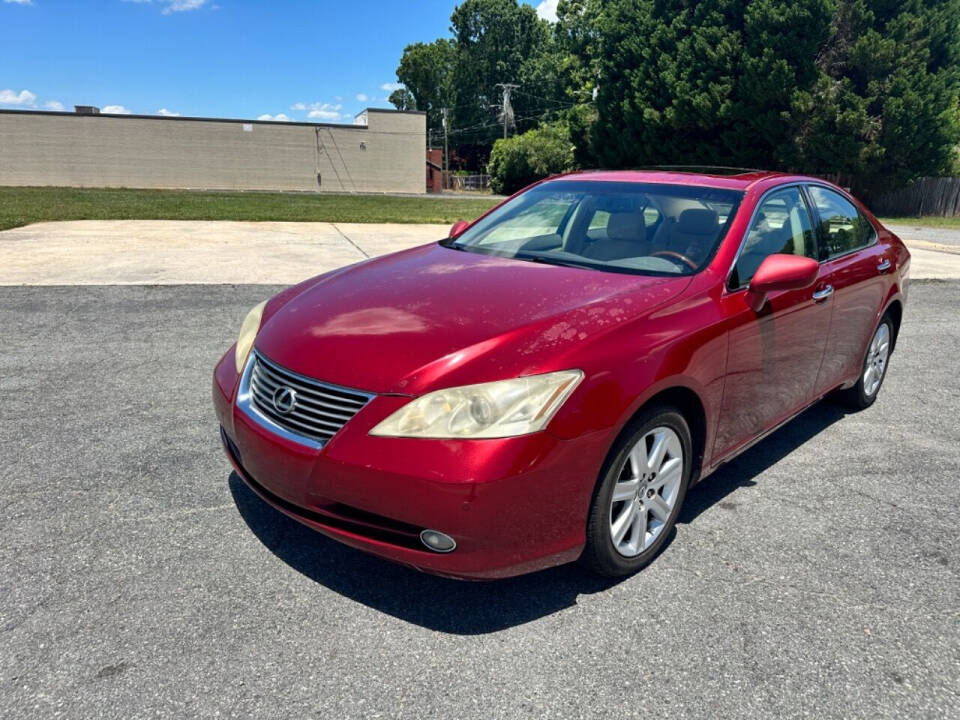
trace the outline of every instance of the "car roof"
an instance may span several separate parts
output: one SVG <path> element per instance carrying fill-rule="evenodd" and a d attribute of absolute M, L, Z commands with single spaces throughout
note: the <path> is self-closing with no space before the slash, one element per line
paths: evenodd
<path fill-rule="evenodd" d="M 801 179 L 805 181 L 818 181 L 814 178 L 791 175 L 779 172 L 736 168 L 656 168 L 633 170 L 603 170 L 577 171 L 548 179 L 562 181 L 573 180 L 580 181 L 653 183 L 687 185 L 738 190 L 745 191 L 764 180 L 780 179 L 794 181 Z"/>

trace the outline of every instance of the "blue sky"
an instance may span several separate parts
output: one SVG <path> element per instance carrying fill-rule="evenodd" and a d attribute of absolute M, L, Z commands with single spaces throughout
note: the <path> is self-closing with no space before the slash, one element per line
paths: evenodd
<path fill-rule="evenodd" d="M 193 116 L 305 120 L 319 122 L 349 122 L 364 107 L 390 107 L 386 99 L 396 82 L 395 69 L 405 44 L 448 36 L 449 18 L 457 0 L 89 0 L 0 0 L 0 108 L 72 110 L 74 104 L 90 104 L 115 112 Z M 557 0 L 534 0 L 548 16 Z"/>

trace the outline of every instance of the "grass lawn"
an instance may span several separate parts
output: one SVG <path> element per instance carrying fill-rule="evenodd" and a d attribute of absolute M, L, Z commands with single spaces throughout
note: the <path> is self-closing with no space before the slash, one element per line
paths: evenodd
<path fill-rule="evenodd" d="M 929 216 L 919 217 L 911 216 L 909 217 L 897 217 L 879 218 L 884 225 L 889 224 L 911 225 L 923 227 L 944 228 L 960 229 L 960 217 L 949 217 Z"/>
<path fill-rule="evenodd" d="M 0 187 L 0 230 L 43 221 L 94 219 L 143 219 L 362 222 L 431 223 L 452 223 L 459 219 L 474 219 L 499 201 L 488 197 L 453 198 L 407 197 L 376 195 L 322 195 L 291 193 L 227 192 L 27 187 Z"/>

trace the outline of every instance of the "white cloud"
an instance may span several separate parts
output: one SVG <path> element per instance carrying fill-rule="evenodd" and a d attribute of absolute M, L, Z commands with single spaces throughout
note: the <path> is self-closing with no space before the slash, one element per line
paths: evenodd
<path fill-rule="evenodd" d="M 198 9 L 205 5 L 206 0 L 164 0 L 166 5 L 161 13 L 165 14 L 169 14 L 177 12 L 189 11 Z"/>
<path fill-rule="evenodd" d="M 329 103 L 318 103 L 297 103 L 291 108 L 297 110 L 308 110 L 308 118 L 312 119 L 333 120 L 340 119 L 343 115 L 339 112 L 342 108 L 342 104 L 338 103 L 333 104 Z"/>
<path fill-rule="evenodd" d="M 403 87 L 403 84 L 398 82 L 394 82 L 392 83 L 385 83 L 381 84 L 380 88 L 384 91 L 388 92 L 392 92 L 399 89 Z"/>
<path fill-rule="evenodd" d="M 44 108 L 48 110 L 55 111 L 64 111 L 65 107 L 62 102 L 56 101 L 48 101 L 44 103 Z"/>
<path fill-rule="evenodd" d="M 363 93 L 358 93 L 356 96 L 356 100 L 360 102 L 366 102 L 371 99 L 365 94 Z"/>
<path fill-rule="evenodd" d="M 157 115 L 169 117 L 179 117 L 181 113 L 172 111 L 166 108 L 160 108 L 156 113 Z"/>
<path fill-rule="evenodd" d="M 32 0 L 3 0 L 4 3 L 16 4 L 25 5 L 32 5 Z"/>
<path fill-rule="evenodd" d="M 109 105 L 101 108 L 101 113 L 108 114 L 114 114 L 127 115 L 132 114 L 130 110 L 124 106 L 120 105 Z"/>
<path fill-rule="evenodd" d="M 167 15 L 178 12 L 195 10 L 205 6 L 208 0 L 125 0 L 123 1 L 138 4 L 158 4 L 163 6 L 162 14 Z M 218 6 L 213 6 L 215 10 Z"/>
<path fill-rule="evenodd" d="M 557 22 L 557 10 L 558 0 L 542 0 L 536 7 L 536 12 L 539 17 L 550 22 Z"/>
<path fill-rule="evenodd" d="M 333 120 L 341 118 L 341 114 L 338 112 L 318 109 L 316 110 L 311 110 L 308 114 L 308 118 L 315 119 Z"/>
<path fill-rule="evenodd" d="M 279 113 L 275 115 L 267 114 L 263 114 L 257 117 L 257 120 L 264 121 L 273 121 L 288 122 L 292 119 L 283 113 Z"/>
<path fill-rule="evenodd" d="M 343 115 L 339 112 L 342 108 L 341 102 L 333 103 L 321 103 L 317 102 L 311 103 L 297 102 L 290 106 L 290 109 L 294 111 L 308 111 L 307 118 L 330 120 L 340 119 Z"/>
<path fill-rule="evenodd" d="M 36 99 L 36 95 L 28 90 L 22 90 L 18 93 L 10 89 L 0 90 L 0 105 L 15 105 L 34 106 Z"/>

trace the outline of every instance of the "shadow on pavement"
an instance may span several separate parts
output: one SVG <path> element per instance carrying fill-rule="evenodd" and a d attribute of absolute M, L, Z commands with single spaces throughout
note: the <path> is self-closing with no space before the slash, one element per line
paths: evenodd
<path fill-rule="evenodd" d="M 229 477 L 230 492 L 243 519 L 260 541 L 274 554 L 297 571 L 337 593 L 394 617 L 437 631 L 466 635 L 484 634 L 527 623 L 575 605 L 579 595 L 601 592 L 615 586 L 621 579 L 599 578 L 572 564 L 519 577 L 492 582 L 464 582 L 423 574 L 404 566 L 397 565 L 337 543 L 276 511 L 250 490 L 235 472 Z M 690 523 L 705 510 L 740 488 L 754 486 L 756 476 L 845 415 L 844 411 L 830 403 L 818 404 L 715 473 L 690 492 L 677 522 Z M 675 538 L 673 533 L 660 551 L 666 550 Z"/>
<path fill-rule="evenodd" d="M 235 472 L 229 478 L 230 489 L 242 518 L 265 546 L 294 569 L 337 593 L 398 618 L 433 630 L 465 635 L 484 634 L 523 624 L 575 605 L 579 594 L 603 591 L 615 585 L 619 580 L 595 577 L 574 564 L 495 582 L 465 582 L 437 577 L 380 559 L 333 541 L 276 511 L 249 489 Z"/>
<path fill-rule="evenodd" d="M 755 486 L 757 476 L 846 415 L 848 411 L 827 400 L 816 404 L 736 458 L 718 469 L 691 490 L 677 519 L 677 523 L 691 523 L 705 510 L 721 502 L 730 494 L 741 488 Z"/>

